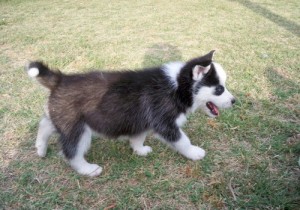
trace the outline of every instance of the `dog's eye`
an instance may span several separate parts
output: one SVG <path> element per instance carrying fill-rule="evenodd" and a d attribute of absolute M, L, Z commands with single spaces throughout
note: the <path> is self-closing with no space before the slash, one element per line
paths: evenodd
<path fill-rule="evenodd" d="M 220 96 L 224 91 L 224 87 L 222 85 L 218 85 L 216 88 L 215 93 L 215 95 Z"/>

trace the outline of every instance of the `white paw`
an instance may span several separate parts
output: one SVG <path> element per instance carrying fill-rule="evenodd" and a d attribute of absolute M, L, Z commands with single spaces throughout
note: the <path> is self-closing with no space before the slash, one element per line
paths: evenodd
<path fill-rule="evenodd" d="M 148 153 L 152 152 L 152 148 L 149 146 L 143 146 L 143 147 L 136 149 L 134 149 L 134 152 L 138 155 L 143 156 L 147 156 Z"/>
<path fill-rule="evenodd" d="M 82 166 L 78 169 L 76 170 L 79 174 L 86 175 L 92 177 L 100 175 L 100 174 L 102 171 L 102 167 L 100 167 L 100 166 L 96 164 L 92 164 L 86 163 L 86 164 Z"/>
<path fill-rule="evenodd" d="M 203 158 L 204 158 L 205 154 L 205 150 L 204 150 L 201 148 L 197 146 L 191 145 L 187 151 L 185 151 L 183 155 L 190 159 L 196 161 L 194 160 L 199 160 Z"/>
<path fill-rule="evenodd" d="M 41 146 L 36 146 L 37 150 L 37 153 L 39 157 L 45 157 L 46 155 L 47 147 Z"/>

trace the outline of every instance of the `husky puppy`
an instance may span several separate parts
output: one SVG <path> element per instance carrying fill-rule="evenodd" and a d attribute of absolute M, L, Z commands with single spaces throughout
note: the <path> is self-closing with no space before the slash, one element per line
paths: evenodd
<path fill-rule="evenodd" d="M 152 151 L 151 147 L 143 145 L 148 132 L 154 132 L 158 137 L 185 157 L 192 160 L 199 160 L 205 156 L 205 152 L 202 148 L 192 145 L 189 138 L 180 128 L 186 120 L 186 115 L 199 108 L 212 117 L 219 116 L 219 108 L 229 108 L 234 104 L 235 100 L 231 93 L 225 88 L 226 75 L 221 65 L 212 61 L 214 50 L 207 54 L 184 63 L 180 62 L 169 63 L 159 67 L 149 68 L 138 71 L 122 71 L 116 72 L 94 71 L 87 73 L 66 75 L 56 70 L 51 70 L 44 64 L 38 61 L 29 63 L 26 69 L 29 76 L 35 78 L 44 86 L 51 91 L 45 111 L 45 115 L 40 122 L 36 142 L 37 154 L 43 158 L 46 154 L 48 139 L 52 133 L 57 132 L 60 136 L 59 140 L 64 155 L 73 169 L 82 175 L 97 176 L 102 172 L 102 168 L 96 164 L 88 163 L 84 157 L 90 146 L 91 142 L 92 131 L 114 139 L 120 136 L 129 136 L 130 145 L 136 154 L 145 156 Z"/>

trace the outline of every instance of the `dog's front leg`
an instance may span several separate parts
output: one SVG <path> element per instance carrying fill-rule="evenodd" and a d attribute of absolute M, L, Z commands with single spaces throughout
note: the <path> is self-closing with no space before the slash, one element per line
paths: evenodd
<path fill-rule="evenodd" d="M 192 145 L 189 138 L 187 136 L 181 129 L 179 129 L 180 131 L 181 136 L 180 136 L 179 140 L 178 140 L 171 145 L 179 152 L 179 153 L 192 160 L 199 160 L 205 157 L 205 150 L 197 146 Z"/>
<path fill-rule="evenodd" d="M 164 129 L 164 131 L 158 133 L 161 138 L 173 148 L 181 154 L 189 159 L 194 160 L 199 160 L 205 157 L 205 150 L 197 146 L 192 145 L 189 138 L 187 136 L 181 129 L 177 128 L 172 128 L 174 129 Z"/>
<path fill-rule="evenodd" d="M 141 156 L 147 156 L 148 154 L 148 153 L 152 152 L 152 148 L 149 146 L 144 146 L 144 142 L 147 134 L 147 132 L 145 132 L 138 135 L 130 137 L 130 144 L 132 148 L 135 153 Z"/>

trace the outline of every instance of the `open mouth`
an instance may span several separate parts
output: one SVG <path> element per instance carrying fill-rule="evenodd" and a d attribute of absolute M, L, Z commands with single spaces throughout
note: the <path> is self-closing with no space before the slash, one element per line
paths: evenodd
<path fill-rule="evenodd" d="M 213 103 L 211 102 L 207 102 L 206 105 L 207 107 L 213 115 L 218 116 L 219 115 L 219 111 L 217 106 Z"/>

